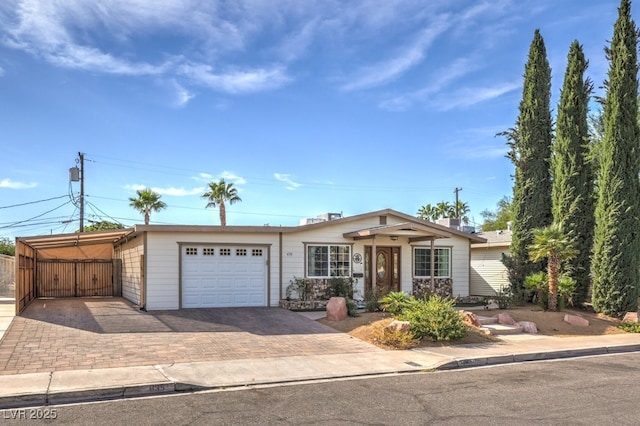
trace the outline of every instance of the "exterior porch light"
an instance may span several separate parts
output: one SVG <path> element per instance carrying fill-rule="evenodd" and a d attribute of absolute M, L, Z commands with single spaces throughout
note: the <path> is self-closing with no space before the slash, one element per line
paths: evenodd
<path fill-rule="evenodd" d="M 393 235 L 391 237 L 390 235 L 390 239 L 393 241 L 397 241 L 398 240 L 398 236 Z"/>

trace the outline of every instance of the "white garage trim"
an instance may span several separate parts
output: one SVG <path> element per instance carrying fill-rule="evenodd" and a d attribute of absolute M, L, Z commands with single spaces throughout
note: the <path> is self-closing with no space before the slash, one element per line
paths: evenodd
<path fill-rule="evenodd" d="M 269 274 L 269 262 L 270 254 L 269 245 L 262 244 L 230 243 L 188 243 L 180 242 L 179 246 L 180 278 L 180 308 L 222 307 L 269 306 L 270 295 Z"/>

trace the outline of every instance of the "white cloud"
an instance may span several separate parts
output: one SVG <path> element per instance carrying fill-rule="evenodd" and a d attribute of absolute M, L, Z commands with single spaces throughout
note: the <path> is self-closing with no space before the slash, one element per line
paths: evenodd
<path fill-rule="evenodd" d="M 291 190 L 295 190 L 301 186 L 303 186 L 299 183 L 295 182 L 290 174 L 288 174 L 274 173 L 274 176 L 277 180 L 288 184 L 285 189 Z"/>
<path fill-rule="evenodd" d="M 192 180 L 193 179 L 200 182 L 209 182 L 214 179 L 214 176 L 208 173 L 201 172 L 196 176 L 193 177 Z"/>
<path fill-rule="evenodd" d="M 441 111 L 447 111 L 458 108 L 462 109 L 493 99 L 500 97 L 521 87 L 522 83 L 520 81 L 516 82 L 507 82 L 498 84 L 493 86 L 483 87 L 468 87 L 462 88 L 450 93 L 445 93 L 440 96 L 433 103 L 436 108 Z"/>
<path fill-rule="evenodd" d="M 37 186 L 37 183 L 33 183 L 19 182 L 13 181 L 9 178 L 5 178 L 5 179 L 0 180 L 0 188 L 19 189 L 27 189 L 32 188 Z"/>
<path fill-rule="evenodd" d="M 451 24 L 447 16 L 441 16 L 438 20 L 419 34 L 412 44 L 406 47 L 404 51 L 392 59 L 365 67 L 358 72 L 358 75 L 351 79 L 351 81 L 343 85 L 342 89 L 348 91 L 364 89 L 382 85 L 394 80 L 409 69 L 422 62 L 425 58 L 426 52 L 438 36 L 447 30 Z"/>
<path fill-rule="evenodd" d="M 433 76 L 429 78 L 429 85 L 420 89 L 384 100 L 379 103 L 380 108 L 392 111 L 403 111 L 408 109 L 416 102 L 422 103 L 428 101 L 433 95 L 442 91 L 452 83 L 457 80 L 482 67 L 482 65 L 476 54 L 468 57 L 458 58 L 446 66 L 434 72 Z"/>
<path fill-rule="evenodd" d="M 225 179 L 225 181 L 234 183 L 234 185 L 242 185 L 247 183 L 246 179 L 237 175 L 232 172 L 227 171 L 223 171 L 220 175 L 220 178 Z"/>
<path fill-rule="evenodd" d="M 217 181 L 223 179 L 228 182 L 234 183 L 234 185 L 243 185 L 247 183 L 246 179 L 230 171 L 223 171 L 216 176 L 208 173 L 200 173 L 196 176 L 193 177 L 193 179 L 199 182 L 204 182 L 208 184 L 213 181 Z"/>
<path fill-rule="evenodd" d="M 161 188 L 163 187 L 151 187 L 139 184 L 128 184 L 130 185 L 125 185 L 125 189 L 130 190 L 136 191 L 148 189 L 161 195 L 176 196 L 186 196 L 202 194 L 206 189 L 203 187 L 198 187 L 190 189 L 171 187 Z"/>
<path fill-rule="evenodd" d="M 188 78 L 193 82 L 200 85 L 228 93 L 243 93 L 254 92 L 277 88 L 291 81 L 284 68 L 280 66 L 276 66 L 269 68 L 260 68 L 248 70 L 241 70 L 222 73 L 216 73 L 211 65 L 203 64 L 183 64 L 178 69 L 178 74 Z"/>
<path fill-rule="evenodd" d="M 275 89 L 291 81 L 283 67 L 276 64 L 250 66 L 228 63 L 215 73 L 210 63 L 223 63 L 215 57 L 225 52 L 245 50 L 248 40 L 270 24 L 270 16 L 275 8 L 263 7 L 251 2 L 222 6 L 215 2 L 203 2 L 195 0 L 115 0 L 99 4 L 77 0 L 54 2 L 34 0 L 16 0 L 0 6 L 0 39 L 7 46 L 25 51 L 59 67 L 125 76 L 160 76 L 169 80 L 178 79 L 228 93 L 241 93 Z M 181 42 L 170 47 L 155 48 L 149 41 L 154 34 L 170 35 Z M 177 106 L 184 106 L 194 95 L 183 86 L 177 93 Z M 302 40 L 300 48 L 305 49 Z"/>
<path fill-rule="evenodd" d="M 201 195 L 205 190 L 205 188 L 201 187 L 194 188 L 190 189 L 170 187 L 166 188 L 152 187 L 151 190 L 161 195 L 176 196 L 180 196 Z"/>
<path fill-rule="evenodd" d="M 178 108 L 185 107 L 196 95 L 185 88 L 181 85 L 174 79 L 170 82 L 170 86 L 174 89 L 174 106 Z"/>

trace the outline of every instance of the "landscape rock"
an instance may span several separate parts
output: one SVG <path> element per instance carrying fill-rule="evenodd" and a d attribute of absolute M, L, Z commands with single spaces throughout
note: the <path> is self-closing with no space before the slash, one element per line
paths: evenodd
<path fill-rule="evenodd" d="M 627 312 L 624 317 L 622 321 L 623 322 L 630 322 L 637 323 L 639 322 L 638 318 L 639 318 L 638 312 Z"/>
<path fill-rule="evenodd" d="M 578 326 L 585 327 L 589 325 L 589 321 L 586 319 L 580 316 L 576 315 L 565 314 L 564 319 L 565 322 L 569 324 Z"/>
<path fill-rule="evenodd" d="M 466 311 L 461 311 L 461 316 L 463 317 L 463 321 L 468 325 L 475 327 L 481 327 L 482 325 L 478 318 L 474 313 Z"/>
<path fill-rule="evenodd" d="M 497 316 L 498 322 L 499 324 L 508 325 L 516 325 L 517 322 L 508 314 L 506 313 L 500 313 L 495 316 L 496 318 Z"/>
<path fill-rule="evenodd" d="M 391 331 L 397 331 L 405 333 L 409 333 L 411 328 L 411 326 L 410 322 L 406 321 L 395 320 L 385 327 L 385 328 Z"/>
<path fill-rule="evenodd" d="M 523 332 L 526 333 L 533 334 L 537 334 L 538 332 L 537 327 L 535 323 L 530 321 L 520 321 L 518 324 L 523 328 Z"/>
<path fill-rule="evenodd" d="M 346 299 L 343 297 L 331 297 L 326 307 L 326 313 L 327 311 L 326 319 L 330 321 L 341 321 L 347 318 L 348 314 L 346 303 Z"/>

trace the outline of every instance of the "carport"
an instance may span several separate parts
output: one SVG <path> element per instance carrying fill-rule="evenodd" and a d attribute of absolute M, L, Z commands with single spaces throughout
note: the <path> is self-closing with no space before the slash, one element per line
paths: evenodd
<path fill-rule="evenodd" d="M 120 272 L 120 260 L 114 258 L 114 243 L 133 232 L 133 228 L 117 230 L 16 238 L 16 314 L 20 313 L 35 299 L 41 297 L 71 297 L 122 296 Z"/>

